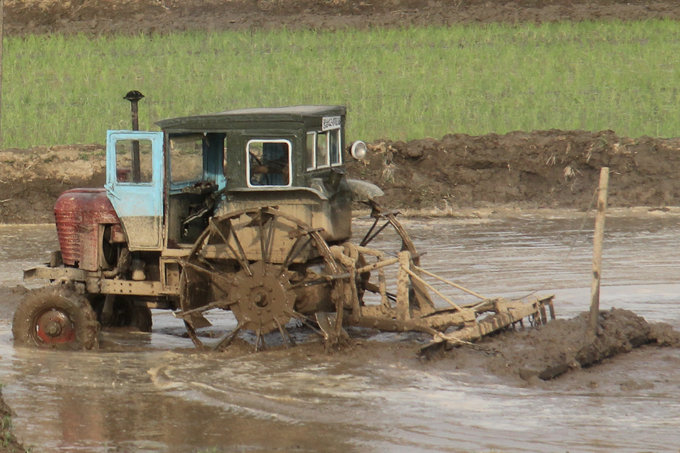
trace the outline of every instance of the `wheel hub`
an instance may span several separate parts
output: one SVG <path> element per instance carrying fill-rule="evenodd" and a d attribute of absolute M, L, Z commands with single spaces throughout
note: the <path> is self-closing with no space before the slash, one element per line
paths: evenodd
<path fill-rule="evenodd" d="M 37 317 L 35 324 L 35 332 L 38 338 L 43 342 L 47 344 L 52 344 L 67 343 L 75 340 L 76 334 L 75 326 L 67 314 L 60 310 L 54 309 L 50 309 Z"/>
<path fill-rule="evenodd" d="M 232 309 L 239 323 L 243 328 L 254 331 L 259 331 L 263 334 L 273 331 L 284 325 L 290 320 L 294 305 L 295 298 L 285 274 L 281 275 L 279 266 L 260 261 L 250 265 L 252 276 L 244 269 L 238 272 L 234 279 L 233 288 L 228 297 L 229 301 L 232 305 Z"/>

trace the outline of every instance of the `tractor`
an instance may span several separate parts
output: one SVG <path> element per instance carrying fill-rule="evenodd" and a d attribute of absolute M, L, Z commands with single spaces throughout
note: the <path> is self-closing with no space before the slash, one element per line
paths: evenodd
<path fill-rule="evenodd" d="M 51 285 L 27 294 L 15 313 L 12 330 L 16 345 L 64 349 L 96 349 L 101 328 L 118 326 L 152 331 L 151 309 L 168 309 L 184 323 L 188 336 L 198 348 L 225 349 L 241 332 L 250 332 L 255 351 L 264 348 L 272 335 L 280 336 L 284 345 L 293 342 L 287 326 L 303 323 L 318 331 L 328 345 L 347 340 L 347 325 L 390 331 L 420 331 L 432 336 L 432 344 L 459 344 L 514 324 L 527 317 L 534 323 L 547 322 L 546 305 L 552 312 L 552 297 L 515 301 L 481 296 L 420 267 L 420 255 L 394 212 L 383 209 L 377 202 L 383 190 L 368 182 L 349 178 L 344 167 L 348 159 L 364 159 L 370 150 L 363 141 L 345 142 L 346 108 L 339 105 L 306 105 L 289 107 L 244 109 L 158 121 L 160 132 L 109 130 L 106 139 L 106 182 L 103 188 L 69 189 L 56 200 L 54 211 L 60 250 L 52 253 L 48 264 L 24 271 L 24 279 L 48 279 Z M 370 210 L 371 226 L 359 241 L 352 242 L 352 206 L 363 203 Z M 471 293 L 481 300 L 461 306 L 436 287 L 433 281 Z M 212 324 L 226 311 L 232 313 L 236 323 L 224 329 Z M 371 246 L 388 232 L 395 245 L 390 251 Z M 396 286 L 386 280 L 396 277 Z"/>

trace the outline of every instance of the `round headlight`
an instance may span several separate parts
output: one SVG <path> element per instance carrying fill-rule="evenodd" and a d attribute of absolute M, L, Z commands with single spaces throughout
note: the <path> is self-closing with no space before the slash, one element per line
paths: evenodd
<path fill-rule="evenodd" d="M 367 145 L 362 141 L 355 141 L 352 145 L 350 150 L 352 157 L 358 160 L 362 160 L 366 158 L 368 151 Z"/>

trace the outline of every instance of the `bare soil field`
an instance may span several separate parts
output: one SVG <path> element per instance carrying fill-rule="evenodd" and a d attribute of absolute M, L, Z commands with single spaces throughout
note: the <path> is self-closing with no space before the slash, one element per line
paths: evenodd
<path fill-rule="evenodd" d="M 573 20 L 637 20 L 653 18 L 680 19 L 680 3 L 668 0 L 651 1 L 635 0 L 377 0 L 369 1 L 347 0 L 88 0 L 5 0 L 5 32 L 11 34 L 54 33 L 163 33 L 181 30 L 210 30 L 266 28 L 300 28 L 333 29 L 351 27 L 403 27 L 413 25 L 446 25 L 454 23 L 504 22 L 543 22 Z"/>

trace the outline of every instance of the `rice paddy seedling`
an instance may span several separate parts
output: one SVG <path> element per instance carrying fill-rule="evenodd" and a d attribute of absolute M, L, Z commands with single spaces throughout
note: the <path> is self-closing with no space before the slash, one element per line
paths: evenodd
<path fill-rule="evenodd" d="M 130 89 L 140 90 L 147 96 L 140 104 L 140 128 L 155 130 L 154 122 L 160 119 L 243 107 L 335 103 L 349 106 L 348 139 L 410 139 L 454 133 L 480 134 L 555 128 L 594 130 L 611 129 L 624 136 L 677 136 L 680 129 L 680 119 L 673 113 L 679 94 L 676 84 L 680 69 L 680 22 L 657 20 L 640 22 L 594 22 L 508 25 L 496 24 L 361 30 L 307 31 L 190 32 L 166 35 L 114 36 L 34 36 L 5 38 L 2 127 L 4 147 L 81 143 L 102 143 L 105 129 L 124 129 L 130 126 L 129 104 L 121 98 Z"/>

